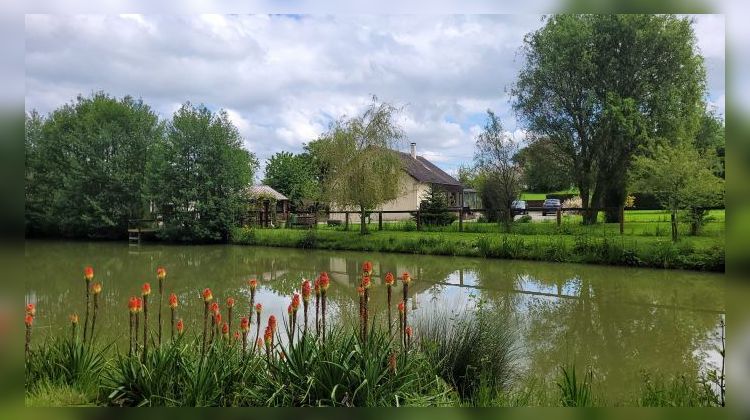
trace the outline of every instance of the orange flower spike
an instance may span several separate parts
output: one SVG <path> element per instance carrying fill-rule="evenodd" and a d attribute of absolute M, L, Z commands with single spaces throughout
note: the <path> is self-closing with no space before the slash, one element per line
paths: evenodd
<path fill-rule="evenodd" d="M 265 344 L 268 348 L 271 344 L 273 332 L 273 329 L 270 324 L 265 328 L 264 337 Z"/>
<path fill-rule="evenodd" d="M 168 299 L 169 303 L 169 307 L 175 309 L 173 308 L 177 308 L 179 305 L 178 299 L 175 293 L 171 293 Z"/>
<path fill-rule="evenodd" d="M 405 304 L 403 300 L 401 300 L 398 305 L 398 308 L 399 312 L 403 314 L 405 311 Z"/>
<path fill-rule="evenodd" d="M 226 303 L 227 308 L 233 308 L 235 304 L 235 301 L 232 297 L 228 297 Z"/>
<path fill-rule="evenodd" d="M 393 285 L 395 281 L 394 275 L 392 273 L 388 272 L 385 277 L 384 281 L 386 285 Z"/>
<path fill-rule="evenodd" d="M 89 281 L 93 279 L 94 275 L 94 271 L 92 267 L 91 266 L 87 266 L 84 270 L 84 278 Z"/>
<path fill-rule="evenodd" d="M 310 281 L 305 279 L 306 280 L 303 280 L 301 288 L 302 292 L 302 297 L 305 302 L 309 302 L 310 301 L 311 291 L 311 285 Z"/>
<path fill-rule="evenodd" d="M 214 302 L 209 306 L 210 313 L 211 312 L 215 315 L 219 313 L 220 311 L 220 309 L 218 303 Z"/>
<path fill-rule="evenodd" d="M 141 298 L 137 297 L 136 296 L 135 301 L 136 312 L 141 312 L 143 308 L 143 301 Z"/>
<path fill-rule="evenodd" d="M 242 317 L 240 323 L 240 327 L 241 331 L 247 333 L 249 330 L 250 329 L 249 320 L 247 317 Z"/>
<path fill-rule="evenodd" d="M 222 321 L 222 317 L 221 313 L 216 313 L 214 316 L 214 321 L 216 325 L 220 325 Z"/>
<path fill-rule="evenodd" d="M 91 288 L 93 294 L 96 295 L 100 294 L 102 290 L 102 284 L 99 282 L 97 282 L 93 284 Z"/>
<path fill-rule="evenodd" d="M 203 290 L 202 295 L 204 302 L 209 302 L 213 300 L 213 296 L 211 290 L 208 288 L 207 288 Z"/>
<path fill-rule="evenodd" d="M 249 288 L 254 291 L 257 287 L 258 283 L 257 279 L 253 278 L 248 281 Z"/>
<path fill-rule="evenodd" d="M 161 267 L 158 267 L 156 272 L 157 274 L 157 279 L 163 281 L 166 277 L 167 273 L 165 268 Z"/>
<path fill-rule="evenodd" d="M 289 304 L 287 310 L 288 314 L 291 316 L 293 313 L 293 305 L 291 304 Z"/>
<path fill-rule="evenodd" d="M 277 324 L 276 320 L 276 317 L 273 315 L 269 316 L 268 325 L 274 332 L 276 329 Z"/>
<path fill-rule="evenodd" d="M 178 333 L 179 334 L 181 335 L 183 333 L 184 329 L 184 323 L 182 319 L 178 320 L 178 321 L 176 325 L 176 329 Z"/>
<path fill-rule="evenodd" d="M 229 327 L 227 322 L 224 322 L 221 327 L 221 330 L 223 335 L 228 336 L 229 332 Z"/>
<path fill-rule="evenodd" d="M 31 303 L 30 303 L 26 305 L 25 311 L 26 315 L 29 315 L 33 317 L 36 315 L 36 308 L 35 304 Z"/>
<path fill-rule="evenodd" d="M 136 300 L 136 297 L 130 297 L 128 303 L 128 308 L 131 313 L 136 313 L 137 311 L 137 306 L 138 304 Z"/>
<path fill-rule="evenodd" d="M 371 275 L 373 270 L 373 266 L 372 262 L 368 261 L 365 261 L 363 264 L 362 268 L 364 273 L 368 275 Z"/>
<path fill-rule="evenodd" d="M 292 299 L 291 304 L 293 310 L 295 311 L 299 308 L 300 302 L 300 296 L 299 294 L 295 292 Z"/>
<path fill-rule="evenodd" d="M 69 319 L 71 323 L 77 325 L 79 321 L 79 317 L 78 316 L 75 312 L 74 314 L 69 315 Z"/>
<path fill-rule="evenodd" d="M 411 326 L 407 326 L 405 330 L 407 337 L 411 338 L 413 331 Z"/>
<path fill-rule="evenodd" d="M 363 297 L 364 295 L 364 288 L 362 286 L 358 286 L 357 289 L 357 291 L 360 297 Z"/>
<path fill-rule="evenodd" d="M 239 331 L 235 331 L 234 334 L 234 340 L 239 341 L 241 337 Z"/>
<path fill-rule="evenodd" d="M 404 272 L 401 277 L 403 283 L 408 284 L 410 283 L 411 279 L 411 278 L 408 272 Z"/>
<path fill-rule="evenodd" d="M 151 291 L 151 287 L 149 283 L 147 282 L 143 284 L 142 289 L 142 294 L 143 296 L 147 296 L 150 295 Z"/>
<path fill-rule="evenodd" d="M 320 276 L 320 285 L 321 291 L 327 291 L 330 285 L 330 280 L 326 272 L 322 272 Z"/>
<path fill-rule="evenodd" d="M 255 306 L 255 311 L 258 315 L 259 314 L 263 311 L 262 310 L 263 307 L 261 303 L 257 303 Z"/>
<path fill-rule="evenodd" d="M 370 288 L 371 284 L 371 280 L 369 276 L 364 276 L 362 279 L 361 286 L 365 289 L 366 289 Z"/>
<path fill-rule="evenodd" d="M 26 326 L 29 327 L 31 327 L 33 323 L 34 319 L 34 317 L 30 315 L 26 314 L 25 317 L 24 321 Z"/>

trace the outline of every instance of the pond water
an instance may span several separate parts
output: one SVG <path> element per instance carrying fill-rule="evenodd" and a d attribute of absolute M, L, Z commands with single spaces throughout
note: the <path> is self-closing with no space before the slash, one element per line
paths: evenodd
<path fill-rule="evenodd" d="M 151 302 L 158 301 L 156 267 L 163 266 L 168 270 L 164 300 L 164 337 L 169 337 L 167 295 L 174 291 L 180 299 L 179 317 L 184 319 L 187 332 L 201 332 L 203 307 L 199 292 L 208 286 L 221 304 L 230 296 L 237 300 L 234 325 L 239 325 L 239 316 L 249 312 L 248 279 L 255 277 L 261 282 L 255 301 L 264 304 L 263 318 L 285 314 L 292 292 L 299 289 L 301 278 L 314 278 L 320 271 L 327 271 L 332 279 L 329 294 L 333 316 L 356 316 L 358 275 L 363 262 L 370 259 L 374 264 L 371 312 L 385 314 L 385 291 L 381 276 L 390 271 L 398 275 L 406 270 L 412 275 L 409 308 L 417 316 L 429 316 L 430 312 L 442 309 L 471 310 L 480 298 L 502 309 L 517 332 L 523 370 L 550 388 L 561 364 L 572 363 L 593 368 L 597 379 L 597 393 L 615 398 L 634 392 L 644 370 L 669 375 L 684 374 L 694 378 L 698 371 L 718 362 L 714 347 L 719 319 L 725 310 L 724 278 L 721 274 L 486 259 L 216 245 L 202 246 L 150 245 L 133 246 L 117 242 L 26 241 L 25 249 L 25 302 L 37 303 L 36 341 L 47 335 L 68 333 L 68 315 L 76 311 L 83 319 L 85 305 L 83 267 L 92 265 L 103 288 L 97 334 L 101 340 L 126 348 L 128 328 L 127 299 L 140 293 L 140 286 L 148 280 L 153 287 Z M 398 297 L 400 286 L 393 291 Z"/>

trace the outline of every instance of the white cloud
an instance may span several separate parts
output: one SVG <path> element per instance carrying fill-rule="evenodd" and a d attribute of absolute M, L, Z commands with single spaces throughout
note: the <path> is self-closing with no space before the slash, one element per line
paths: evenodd
<path fill-rule="evenodd" d="M 26 107 L 48 112 L 82 94 L 102 90 L 117 96 L 129 95 L 141 98 L 167 119 L 183 102 L 204 103 L 213 109 L 224 108 L 245 139 L 245 145 L 263 161 L 279 150 L 300 151 L 303 144 L 316 138 L 334 118 L 358 113 L 369 101 L 371 95 L 405 106 L 401 121 L 409 141 L 417 142 L 419 151 L 449 171 L 473 157 L 473 140 L 484 122 L 484 112 L 491 107 L 502 120 L 506 130 L 519 136 L 521 132 L 509 107 L 506 89 L 514 80 L 520 65 L 517 55 L 524 34 L 542 25 L 538 15 L 340 15 L 336 16 L 196 15 L 27 15 L 26 20 Z M 719 20 L 700 17 L 695 25 L 700 47 L 710 60 L 709 83 L 713 99 L 723 95 L 723 29 L 718 37 Z"/>

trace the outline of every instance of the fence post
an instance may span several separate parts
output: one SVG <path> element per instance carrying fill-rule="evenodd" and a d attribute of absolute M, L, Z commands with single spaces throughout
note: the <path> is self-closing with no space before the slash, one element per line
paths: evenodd
<path fill-rule="evenodd" d="M 557 226 L 559 227 L 561 224 L 561 209 L 559 206 L 556 211 L 556 218 Z"/>
<path fill-rule="evenodd" d="M 382 229 L 382 215 L 383 217 L 382 211 L 378 213 L 378 230 L 381 231 Z"/>
<path fill-rule="evenodd" d="M 619 211 L 619 224 L 620 234 L 623 235 L 624 233 L 624 206 L 620 206 Z"/>
<path fill-rule="evenodd" d="M 461 208 L 463 207 L 459 208 L 459 232 L 463 232 L 463 208 Z"/>
<path fill-rule="evenodd" d="M 348 231 L 349 225 L 349 212 L 345 212 L 345 230 Z"/>
<path fill-rule="evenodd" d="M 421 230 L 421 215 L 419 210 L 417 210 L 416 213 L 416 225 L 417 231 Z"/>

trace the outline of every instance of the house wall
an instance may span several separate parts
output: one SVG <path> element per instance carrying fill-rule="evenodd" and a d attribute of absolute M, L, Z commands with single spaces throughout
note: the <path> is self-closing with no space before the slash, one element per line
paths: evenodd
<path fill-rule="evenodd" d="M 386 211 L 397 210 L 406 210 L 413 211 L 417 209 L 421 200 L 429 189 L 428 184 L 419 182 L 414 178 L 402 171 L 399 181 L 401 195 L 397 198 L 384 204 L 374 211 L 382 210 Z M 405 213 L 383 214 L 383 221 L 409 220 L 413 216 L 408 212 Z M 345 214 L 332 214 L 330 218 L 333 220 L 345 220 Z M 350 223 L 359 223 L 359 214 L 350 214 Z M 346 210 L 353 211 L 359 211 L 355 208 L 336 208 L 335 210 L 342 211 Z M 373 222 L 377 222 L 377 215 L 373 215 Z"/>

